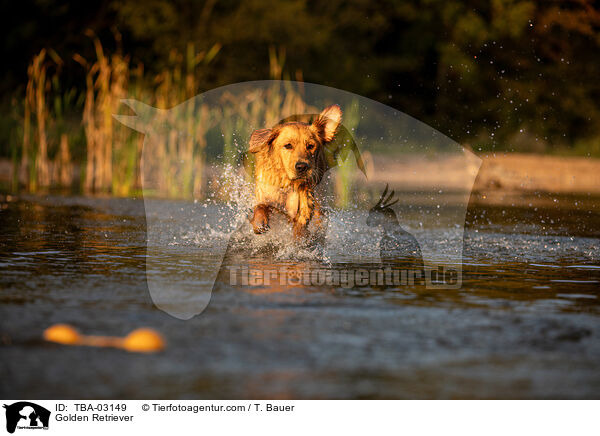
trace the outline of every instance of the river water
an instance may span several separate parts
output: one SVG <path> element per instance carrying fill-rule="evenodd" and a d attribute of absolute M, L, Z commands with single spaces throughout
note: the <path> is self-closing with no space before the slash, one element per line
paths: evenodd
<path fill-rule="evenodd" d="M 600 385 L 600 200 L 589 197 L 539 197 L 496 205 L 473 199 L 468 209 L 462 257 L 462 286 L 458 289 L 431 289 L 415 285 L 380 286 L 258 285 L 237 286 L 216 282 L 206 310 L 187 321 L 175 318 L 156 308 L 147 283 L 147 225 L 143 200 L 52 196 L 3 197 L 0 215 L 0 387 L 4 398 L 540 398 L 599 398 Z M 42 330 L 55 323 L 69 323 L 86 334 L 123 336 L 142 325 L 159 330 L 168 343 L 164 352 L 146 355 L 105 348 L 69 347 L 43 342 Z M 290 268 L 370 268 L 360 259 L 352 259 L 352 249 L 329 252 L 326 262 L 314 259 L 276 261 Z M 215 253 L 196 249 L 193 233 L 177 248 L 193 262 Z M 273 259 L 260 263 L 255 252 L 252 263 L 260 268 L 273 267 Z M 349 233 L 361 243 L 371 236 Z M 153 246 L 151 252 L 160 254 L 161 246 Z"/>

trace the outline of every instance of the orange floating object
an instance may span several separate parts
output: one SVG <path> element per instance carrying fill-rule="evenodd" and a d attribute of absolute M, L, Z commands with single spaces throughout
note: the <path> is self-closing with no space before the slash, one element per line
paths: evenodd
<path fill-rule="evenodd" d="M 129 351 L 140 352 L 152 352 L 164 349 L 164 341 L 160 335 L 154 330 L 147 328 L 140 328 L 132 332 L 123 340 L 122 347 L 123 348 Z"/>
<path fill-rule="evenodd" d="M 79 343 L 81 339 L 79 334 L 76 329 L 69 325 L 65 324 L 57 324 L 47 328 L 44 332 L 43 337 L 48 341 L 64 344 L 70 345 Z"/>
<path fill-rule="evenodd" d="M 165 342 L 161 335 L 153 329 L 147 328 L 136 329 L 124 338 L 104 336 L 87 336 L 79 334 L 77 330 L 71 326 L 66 324 L 57 324 L 46 329 L 43 334 L 45 340 L 66 345 L 78 345 L 100 347 L 113 347 L 122 349 L 133 352 L 156 352 L 165 349 Z"/>

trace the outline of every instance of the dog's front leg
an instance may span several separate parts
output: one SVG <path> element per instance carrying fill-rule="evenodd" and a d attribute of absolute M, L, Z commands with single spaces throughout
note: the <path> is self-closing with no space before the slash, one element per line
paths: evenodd
<path fill-rule="evenodd" d="M 258 204 L 254 209 L 253 217 L 250 220 L 251 225 L 252 223 L 254 234 L 261 234 L 265 232 L 269 229 L 269 221 L 270 207 L 264 204 Z"/>
<path fill-rule="evenodd" d="M 327 231 L 329 223 L 329 218 L 326 210 L 321 209 L 320 205 L 315 198 L 314 206 L 314 210 L 312 220 L 315 226 L 315 237 L 317 241 L 324 241 Z"/>
<path fill-rule="evenodd" d="M 304 238 L 309 235 L 308 234 L 307 225 L 308 227 L 308 220 L 307 220 L 302 217 L 297 217 L 299 218 L 295 220 L 293 227 L 293 234 L 295 238 L 295 239 L 299 240 Z"/>
<path fill-rule="evenodd" d="M 314 208 L 314 199 L 312 193 L 307 190 L 301 193 L 299 197 L 299 204 L 298 213 L 294 220 L 293 231 L 294 237 L 297 239 L 301 239 L 308 236 L 308 232 L 307 228 L 309 223 L 313 216 Z"/>
<path fill-rule="evenodd" d="M 319 204 L 315 198 L 314 203 L 314 209 L 312 217 L 312 219 L 317 228 L 319 232 L 322 232 L 326 226 L 325 220 L 326 218 L 323 213 Z"/>

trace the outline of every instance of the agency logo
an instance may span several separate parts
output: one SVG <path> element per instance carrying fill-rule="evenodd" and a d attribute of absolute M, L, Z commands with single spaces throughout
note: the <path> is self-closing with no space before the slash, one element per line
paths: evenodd
<path fill-rule="evenodd" d="M 296 276 L 311 279 L 305 286 L 320 285 L 321 278 L 336 288 L 341 281 L 349 286 L 403 286 L 404 281 L 431 289 L 459 289 L 462 285 L 462 265 L 463 237 L 467 208 L 481 161 L 473 152 L 429 126 L 389 106 L 346 91 L 304 82 L 261 81 L 233 84 L 205 92 L 166 110 L 131 99 L 123 100 L 129 114 L 114 114 L 115 119 L 144 135 L 140 161 L 140 176 L 147 225 L 146 276 L 151 298 L 158 308 L 182 320 L 198 315 L 208 306 L 213 289 L 232 285 L 231 271 L 238 285 L 245 286 L 246 270 L 263 278 L 275 274 L 277 286 L 298 286 Z M 284 269 L 296 264 L 294 271 Z"/>
<path fill-rule="evenodd" d="M 16 429 L 48 429 L 50 416 L 51 412 L 45 408 L 32 402 L 22 401 L 11 404 L 2 406 L 6 409 L 6 430 L 10 433 L 14 433 Z"/>

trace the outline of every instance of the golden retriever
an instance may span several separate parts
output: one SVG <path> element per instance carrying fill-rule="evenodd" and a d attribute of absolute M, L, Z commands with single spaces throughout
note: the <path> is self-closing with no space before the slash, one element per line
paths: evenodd
<path fill-rule="evenodd" d="M 321 212 L 314 195 L 314 189 L 320 181 L 328 167 L 323 147 L 333 140 L 342 118 L 342 111 L 338 105 L 333 105 L 324 109 L 312 123 L 296 122 L 286 122 L 271 129 L 260 129 L 253 132 L 249 142 L 249 151 L 256 155 L 255 186 L 255 205 L 253 215 L 250 221 L 255 233 L 259 234 L 269 230 L 269 216 L 273 210 L 284 213 L 293 225 L 293 234 L 297 240 L 306 236 L 308 223 L 314 218 L 318 225 L 321 221 Z"/>

